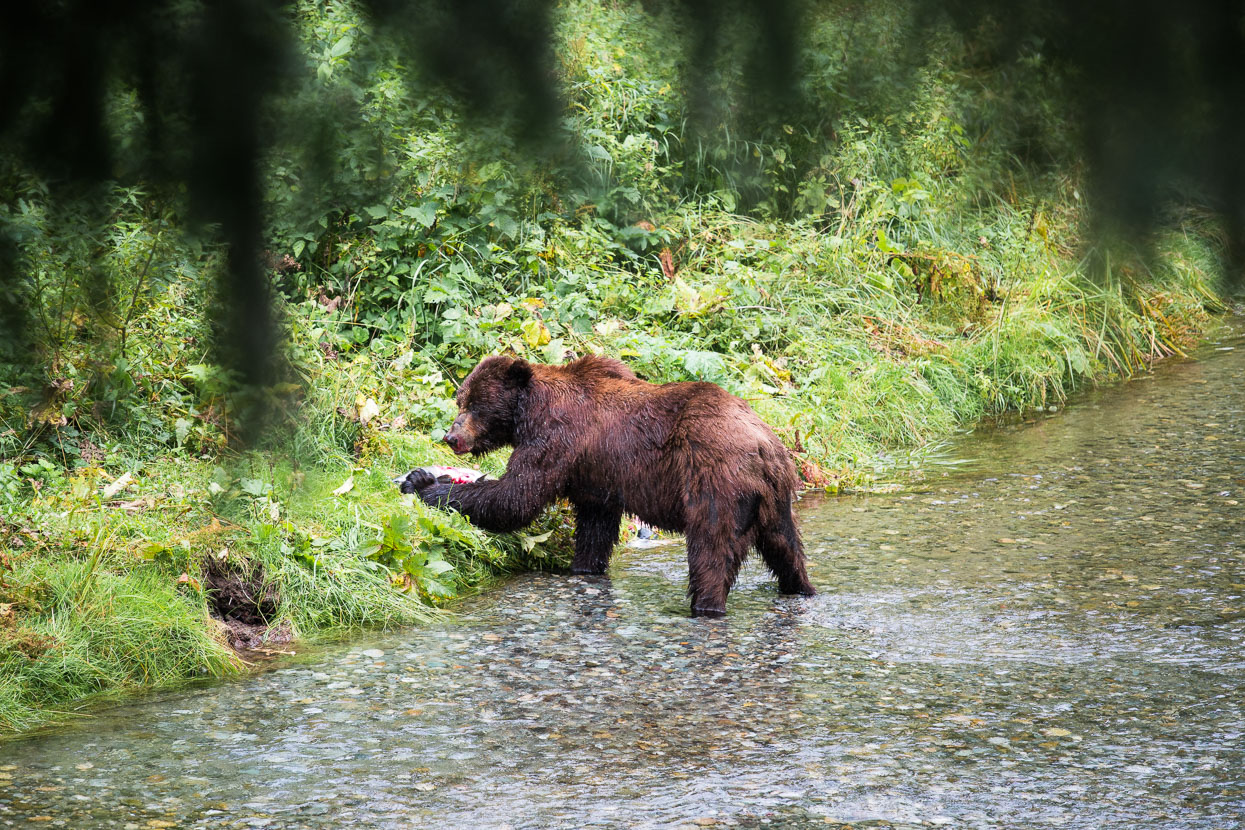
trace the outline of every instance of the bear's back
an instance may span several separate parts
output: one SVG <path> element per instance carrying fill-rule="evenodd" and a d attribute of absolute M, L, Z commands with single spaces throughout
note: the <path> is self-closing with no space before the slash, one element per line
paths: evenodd
<path fill-rule="evenodd" d="M 634 372 L 619 360 L 609 357 L 590 354 L 565 364 L 563 370 L 570 375 L 589 381 L 595 378 L 610 378 L 628 380 L 638 380 Z"/>

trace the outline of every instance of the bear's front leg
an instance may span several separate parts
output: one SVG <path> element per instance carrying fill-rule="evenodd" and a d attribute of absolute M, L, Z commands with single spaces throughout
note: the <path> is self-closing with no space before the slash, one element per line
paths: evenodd
<path fill-rule="evenodd" d="M 456 510 L 477 526 L 492 532 L 510 532 L 518 530 L 531 523 L 545 506 L 553 501 L 561 485 L 561 470 L 545 458 L 539 447 L 515 449 L 506 472 L 499 479 L 460 483 L 436 483 L 416 491 L 422 501 L 431 506 Z"/>
<path fill-rule="evenodd" d="M 606 572 L 613 549 L 618 540 L 622 512 L 621 508 L 596 505 L 588 506 L 576 505 L 576 529 L 574 539 L 575 551 L 571 566 L 572 574 L 601 574 Z"/>
<path fill-rule="evenodd" d="M 437 483 L 418 490 L 416 495 L 427 505 L 442 509 L 452 509 L 462 514 L 475 525 L 491 532 L 510 532 L 518 530 L 532 522 L 544 505 L 530 498 L 526 498 L 521 488 L 506 485 L 505 476 L 500 480 L 468 483 Z"/>
<path fill-rule="evenodd" d="M 433 483 L 415 491 L 416 495 L 426 504 L 433 507 L 444 509 L 454 506 L 451 501 L 451 492 L 468 485 L 462 484 L 445 484 Z"/>

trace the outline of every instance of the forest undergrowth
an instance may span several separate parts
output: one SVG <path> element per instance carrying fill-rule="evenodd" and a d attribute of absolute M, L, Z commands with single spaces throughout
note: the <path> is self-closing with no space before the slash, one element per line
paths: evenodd
<path fill-rule="evenodd" d="M 1003 74 L 980 65 L 973 46 L 947 31 L 920 62 L 905 56 L 912 23 L 903 2 L 823 14 L 812 21 L 800 67 L 804 105 L 785 119 L 736 117 L 730 64 L 715 68 L 721 110 L 690 112 L 683 91 L 689 69 L 676 37 L 683 21 L 630 4 L 563 3 L 556 51 L 566 106 L 558 135 L 538 154 L 499 127 L 465 119 L 451 94 L 420 84 L 347 3 L 298 6 L 306 77 L 273 105 L 275 148 L 267 162 L 269 267 L 283 339 L 281 383 L 244 397 L 219 358 L 210 276 L 223 267 L 224 253 L 185 220 L 179 196 L 120 179 L 105 192 L 71 197 L 0 158 L 0 218 L 20 244 L 35 347 L 0 364 L 0 729 L 21 730 L 73 713 L 91 696 L 246 670 L 247 661 L 356 629 L 417 623 L 508 571 L 565 566 L 569 517 L 556 508 L 523 533 L 493 535 L 399 495 L 389 479 L 416 465 L 455 462 L 438 440 L 454 417 L 454 388 L 482 356 L 505 351 L 546 363 L 592 352 L 618 356 L 651 382 L 709 380 L 748 400 L 788 444 L 809 487 L 836 493 L 895 485 L 942 439 L 986 416 L 1059 406 L 1081 386 L 1122 379 L 1194 344 L 1221 303 L 1215 288 L 1224 250 L 1218 228 L 1190 205 L 1171 207 L 1169 222 L 1142 250 L 1093 230 L 1058 78 L 1038 48 Z M 135 130 L 133 91 L 116 91 L 116 130 Z M 1023 88 L 1022 107 L 991 92 L 1004 84 Z M 504 453 L 480 462 L 495 475 L 504 470 Z"/>

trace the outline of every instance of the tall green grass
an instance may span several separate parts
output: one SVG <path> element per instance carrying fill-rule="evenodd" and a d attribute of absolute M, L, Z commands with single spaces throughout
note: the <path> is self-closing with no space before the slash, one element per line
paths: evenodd
<path fill-rule="evenodd" d="M 9 576 L 11 592 L 25 598 L 20 622 L 0 640 L 0 726 L 9 729 L 28 729 L 52 716 L 76 710 L 74 700 L 103 692 L 151 687 L 202 676 L 218 676 L 238 672 L 243 663 L 215 637 L 203 601 L 191 601 L 177 592 L 173 581 L 148 570 L 91 569 L 86 562 L 39 559 L 21 565 Z"/>

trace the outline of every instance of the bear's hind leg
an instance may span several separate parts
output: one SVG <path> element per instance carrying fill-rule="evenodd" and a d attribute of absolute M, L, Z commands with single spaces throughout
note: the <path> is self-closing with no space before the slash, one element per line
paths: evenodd
<path fill-rule="evenodd" d="M 816 591 L 807 576 L 803 546 L 789 505 L 783 504 L 778 507 L 777 521 L 773 523 L 762 523 L 758 530 L 756 546 L 767 566 L 778 579 L 780 593 L 787 594 L 815 595 Z"/>
<path fill-rule="evenodd" d="M 585 506 L 576 504 L 576 529 L 574 537 L 575 550 L 570 569 L 575 574 L 602 574 L 606 572 L 613 549 L 618 540 L 622 512 L 620 508 L 597 505 Z"/>
<path fill-rule="evenodd" d="M 733 585 L 747 552 L 746 540 L 726 534 L 708 532 L 688 526 L 686 534 L 689 568 L 689 584 L 688 591 L 691 601 L 692 616 L 720 617 L 725 615 L 727 595 Z"/>

